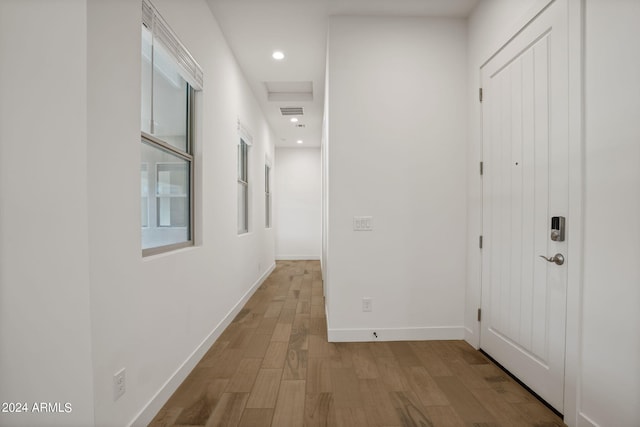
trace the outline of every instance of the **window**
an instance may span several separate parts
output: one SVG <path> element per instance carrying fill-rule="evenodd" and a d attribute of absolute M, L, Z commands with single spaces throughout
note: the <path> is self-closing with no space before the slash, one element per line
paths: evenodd
<path fill-rule="evenodd" d="M 148 0 L 143 0 L 142 44 L 141 127 L 141 201 L 142 253 L 148 255 L 187 246 L 193 245 L 193 123 L 195 90 L 201 88 L 203 72 Z"/>
<path fill-rule="evenodd" d="M 270 182 L 271 167 L 267 164 L 265 164 L 265 228 L 271 228 L 271 180 Z"/>
<path fill-rule="evenodd" d="M 248 232 L 248 220 L 249 216 L 248 207 L 248 192 L 249 188 L 248 177 L 248 146 L 244 139 L 241 138 L 238 147 L 238 176 L 237 180 L 238 192 L 238 234 L 243 234 Z"/>

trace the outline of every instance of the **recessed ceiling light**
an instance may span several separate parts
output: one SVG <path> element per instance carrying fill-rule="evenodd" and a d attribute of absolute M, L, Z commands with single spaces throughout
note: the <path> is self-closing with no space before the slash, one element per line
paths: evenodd
<path fill-rule="evenodd" d="M 284 59 L 285 56 L 283 52 L 281 51 L 274 51 L 272 55 L 273 59 L 277 60 L 281 60 Z"/>
<path fill-rule="evenodd" d="M 298 122 L 298 118 L 294 117 L 289 120 L 293 123 L 297 123 Z"/>
<path fill-rule="evenodd" d="M 297 140 L 298 145 L 299 144 L 302 144 L 303 142 L 303 140 Z"/>

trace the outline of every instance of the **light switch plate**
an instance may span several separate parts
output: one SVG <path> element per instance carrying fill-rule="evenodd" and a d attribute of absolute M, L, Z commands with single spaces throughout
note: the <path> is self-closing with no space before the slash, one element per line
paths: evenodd
<path fill-rule="evenodd" d="M 373 216 L 353 216 L 353 231 L 373 231 Z"/>

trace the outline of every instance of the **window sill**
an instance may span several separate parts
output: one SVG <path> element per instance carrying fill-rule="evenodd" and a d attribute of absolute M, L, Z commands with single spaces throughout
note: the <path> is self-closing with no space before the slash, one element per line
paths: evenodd
<path fill-rule="evenodd" d="M 155 248 L 143 249 L 141 253 L 144 260 L 165 255 L 169 255 L 190 250 L 196 248 L 196 246 L 193 241 L 177 244 L 159 247 Z"/>

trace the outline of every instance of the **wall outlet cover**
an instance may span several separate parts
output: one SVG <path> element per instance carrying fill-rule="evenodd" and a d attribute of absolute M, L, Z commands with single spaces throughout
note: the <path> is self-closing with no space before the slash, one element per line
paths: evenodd
<path fill-rule="evenodd" d="M 113 375 L 113 383 L 114 401 L 118 400 L 121 396 L 125 394 L 126 390 L 126 375 L 125 377 L 126 372 L 125 368 L 122 369 Z"/>

